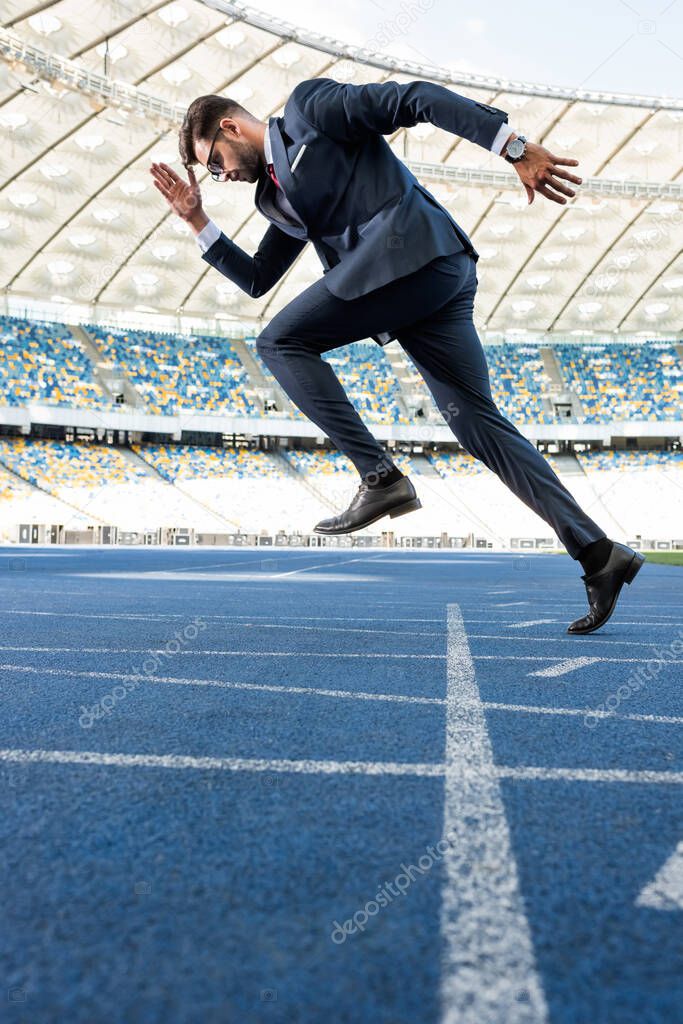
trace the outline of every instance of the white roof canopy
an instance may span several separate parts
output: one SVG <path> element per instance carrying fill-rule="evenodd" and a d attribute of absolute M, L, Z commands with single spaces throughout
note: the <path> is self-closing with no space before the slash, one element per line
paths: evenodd
<path fill-rule="evenodd" d="M 583 182 L 574 200 L 561 207 L 537 194 L 531 207 L 516 173 L 499 156 L 425 123 L 395 132 L 387 141 L 470 234 L 480 254 L 476 319 L 483 332 L 553 332 L 558 336 L 616 332 L 625 337 L 673 337 L 683 332 L 683 99 L 621 95 L 494 79 L 399 61 L 308 32 L 240 4 L 214 0 L 90 2 L 86 12 L 80 0 L 5 0 L 0 42 L 0 286 L 11 300 L 55 301 L 84 308 L 90 316 L 145 310 L 198 320 L 256 321 L 269 318 L 323 271 L 310 245 L 268 295 L 253 300 L 203 261 L 190 230 L 169 212 L 148 171 L 151 160 L 163 160 L 180 171 L 176 129 L 194 96 L 217 92 L 238 100 L 262 120 L 279 113 L 299 80 L 322 75 L 350 82 L 432 80 L 509 112 L 509 123 L 554 152 L 577 157 Z M 252 254 L 269 225 L 253 205 L 253 184 L 215 183 L 203 176 L 206 211 L 237 244 Z"/>

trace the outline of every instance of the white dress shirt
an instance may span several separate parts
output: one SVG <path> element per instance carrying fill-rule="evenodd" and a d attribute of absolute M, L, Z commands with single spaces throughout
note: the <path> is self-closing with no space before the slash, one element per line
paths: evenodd
<path fill-rule="evenodd" d="M 502 123 L 491 145 L 491 150 L 498 155 L 500 155 L 503 147 L 508 138 L 512 134 L 519 135 L 519 132 L 511 128 L 507 123 Z"/>
<path fill-rule="evenodd" d="M 219 238 L 221 232 L 219 227 L 210 219 L 204 227 L 195 237 L 203 253 Z M 275 204 L 285 217 L 297 223 L 301 223 L 280 188 L 276 188 Z M 499 155 L 510 133 L 519 134 L 505 122 L 500 127 L 491 145 L 491 151 Z M 272 163 L 272 149 L 270 137 L 270 123 L 264 134 L 264 147 L 266 164 Z"/>

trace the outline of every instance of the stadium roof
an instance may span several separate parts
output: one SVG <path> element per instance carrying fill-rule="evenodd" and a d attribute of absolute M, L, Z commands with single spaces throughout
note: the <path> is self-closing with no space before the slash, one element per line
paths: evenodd
<path fill-rule="evenodd" d="M 323 272 L 314 248 L 308 245 L 286 276 L 262 299 L 252 299 L 202 261 L 191 231 L 170 212 L 148 173 L 151 160 L 164 160 L 180 170 L 176 130 L 192 98 L 209 92 L 234 97 L 261 119 L 280 114 L 295 84 L 319 75 L 349 82 L 431 80 L 509 112 L 509 123 L 554 152 L 577 157 L 584 183 L 563 207 L 538 196 L 530 207 L 516 173 L 499 156 L 426 123 L 398 131 L 387 141 L 470 234 L 480 254 L 476 321 L 484 337 L 532 337 L 549 331 L 562 336 L 680 337 L 683 330 L 683 99 L 596 92 L 462 74 L 455 70 L 410 63 L 311 33 L 239 3 L 210 0 L 90 2 L 86 10 L 80 0 L 5 0 L 0 38 L 0 168 L 0 280 L 9 313 L 41 307 L 65 318 L 148 319 L 149 326 L 173 323 L 205 326 L 266 320 Z M 238 245 L 253 253 L 269 224 L 254 207 L 251 183 L 213 183 L 203 172 L 206 211 Z"/>

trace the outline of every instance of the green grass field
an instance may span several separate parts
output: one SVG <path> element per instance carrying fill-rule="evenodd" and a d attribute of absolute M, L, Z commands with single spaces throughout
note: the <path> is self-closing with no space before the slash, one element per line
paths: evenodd
<path fill-rule="evenodd" d="M 676 565 L 680 566 L 683 565 L 683 551 L 651 551 L 643 550 L 648 562 Z"/>
<path fill-rule="evenodd" d="M 679 566 L 683 566 L 683 551 L 652 551 L 645 549 L 641 552 L 645 555 L 647 561 L 653 563 L 667 564 Z M 557 554 L 567 554 L 567 552 L 554 552 Z"/>

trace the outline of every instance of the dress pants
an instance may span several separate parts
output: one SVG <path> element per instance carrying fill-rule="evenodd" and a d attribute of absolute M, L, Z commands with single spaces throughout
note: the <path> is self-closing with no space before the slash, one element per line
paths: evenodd
<path fill-rule="evenodd" d="M 551 526 L 570 555 L 576 559 L 582 547 L 607 535 L 582 509 L 535 446 L 501 413 L 492 398 L 486 356 L 473 322 L 473 304 L 478 283 L 475 260 L 465 251 L 438 257 L 417 270 L 352 300 L 336 298 L 326 287 L 324 276 L 309 286 L 274 316 L 255 341 L 259 355 L 292 401 L 352 461 L 362 477 L 384 473 L 394 465 L 388 453 L 366 427 L 345 392 L 331 365 L 320 354 L 391 329 L 426 383 L 442 415 L 462 447 L 498 475 L 513 493 Z"/>

